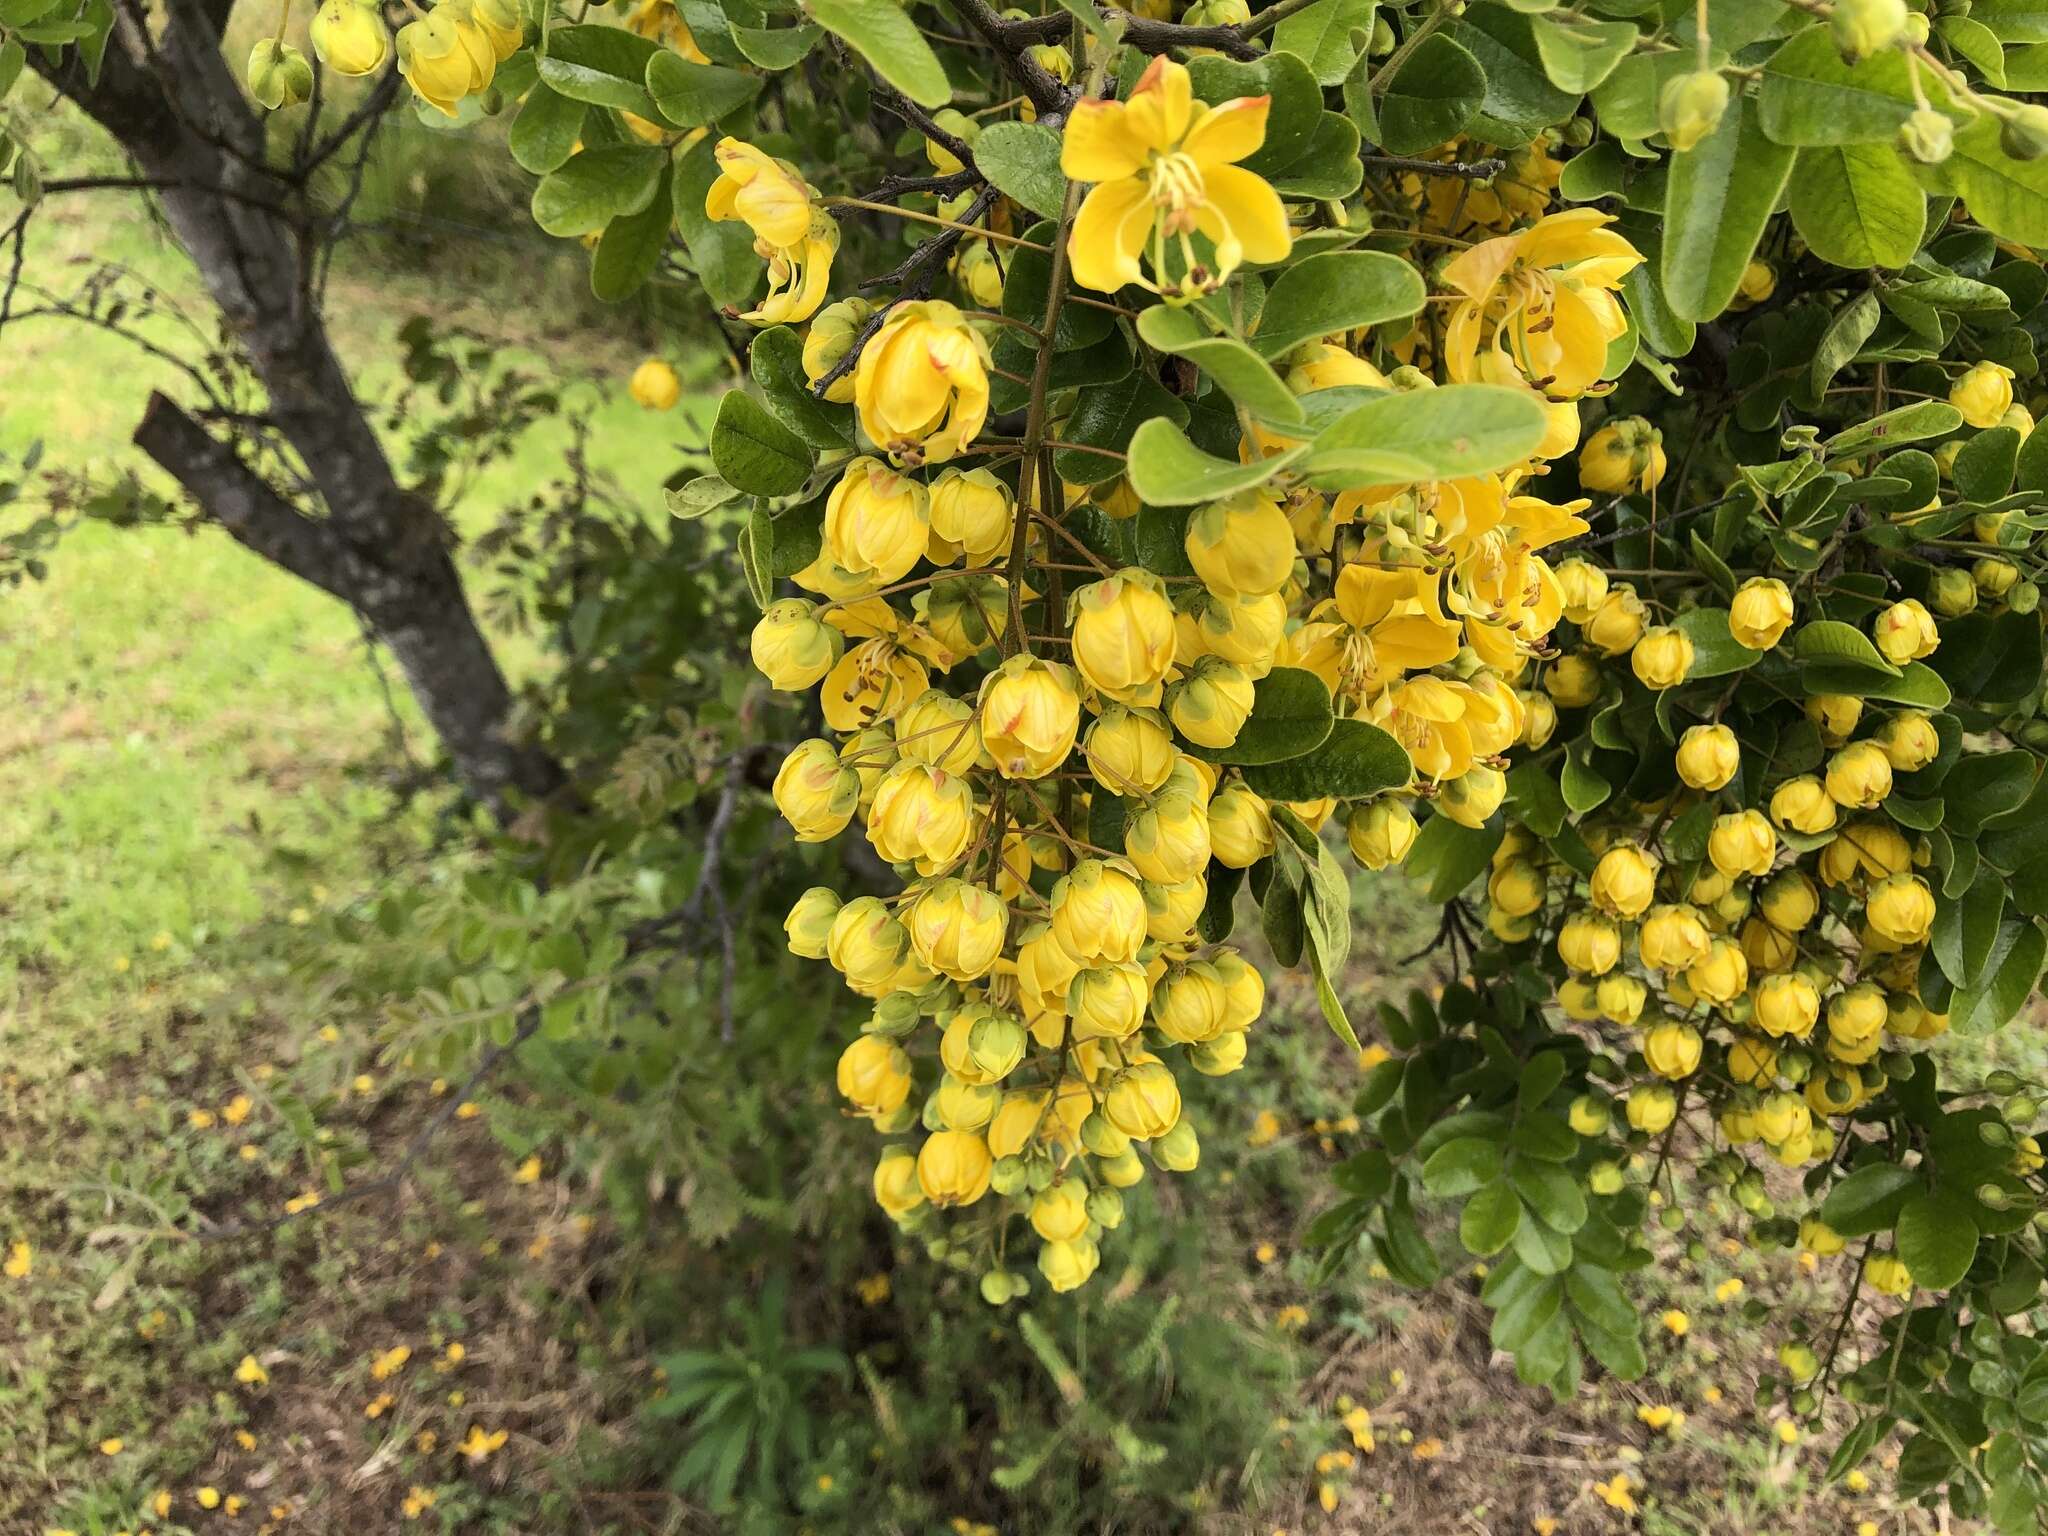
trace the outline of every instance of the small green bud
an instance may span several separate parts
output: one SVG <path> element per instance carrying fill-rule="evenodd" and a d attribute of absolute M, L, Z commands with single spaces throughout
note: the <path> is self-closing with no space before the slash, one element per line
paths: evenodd
<path fill-rule="evenodd" d="M 1718 71 L 1701 70 L 1677 76 L 1667 82 L 1660 94 L 1658 106 L 1659 125 L 1673 149 L 1682 152 L 1690 150 L 1714 132 L 1727 108 L 1731 94 L 1728 82 Z"/>
<path fill-rule="evenodd" d="M 1846 62 L 1853 64 L 1900 41 L 1906 31 L 1908 13 L 1904 0 L 1836 0 L 1830 20 L 1831 31 L 1838 51 Z"/>
<path fill-rule="evenodd" d="M 1953 123 L 1946 115 L 1930 108 L 1917 108 L 1902 125 L 1898 133 L 1898 146 L 1903 153 L 1923 164 L 1938 164 L 1949 158 L 1953 149 Z"/>
<path fill-rule="evenodd" d="M 985 1302 L 992 1306 L 1001 1306 L 1011 1299 L 1011 1278 L 1005 1271 L 993 1270 L 983 1275 L 980 1282 L 980 1293 Z"/>
<path fill-rule="evenodd" d="M 2037 104 L 2021 104 L 2001 121 L 2000 146 L 2004 153 L 2016 160 L 2031 161 L 2048 154 L 2048 108 Z"/>
<path fill-rule="evenodd" d="M 2014 612 L 2025 615 L 2037 610 L 2040 600 L 2040 590 L 2037 584 L 2031 581 L 2021 581 L 2012 587 L 2006 596 L 2007 606 Z"/>
<path fill-rule="evenodd" d="M 1086 1207 L 1090 1220 L 1105 1229 L 1116 1229 L 1124 1218 L 1124 1203 L 1121 1193 L 1116 1189 L 1106 1185 L 1095 1188 L 1088 1196 Z"/>
<path fill-rule="evenodd" d="M 2030 1124 L 2035 1120 L 2041 1110 L 2037 1100 L 2031 1096 L 2019 1096 L 2011 1099 L 2006 1106 L 2007 1123 L 2023 1126 Z"/>
<path fill-rule="evenodd" d="M 995 1161 L 991 1173 L 991 1188 L 999 1195 L 1007 1197 L 1021 1193 L 1027 1181 L 1027 1172 L 1024 1160 L 1017 1156 L 1006 1156 Z"/>

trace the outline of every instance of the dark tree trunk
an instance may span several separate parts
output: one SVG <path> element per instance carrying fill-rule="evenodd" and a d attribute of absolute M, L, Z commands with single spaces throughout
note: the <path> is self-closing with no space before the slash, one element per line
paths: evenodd
<path fill-rule="evenodd" d="M 563 773 L 546 753 L 507 734 L 513 697 L 468 603 L 450 552 L 450 533 L 431 506 L 402 487 L 353 393 L 326 332 L 310 280 L 319 239 L 289 177 L 266 167 L 263 129 L 221 54 L 220 31 L 227 7 L 218 0 L 170 0 L 157 27 L 125 0 L 98 81 L 90 83 L 74 49 L 34 67 L 108 130 L 156 187 L 167 218 L 268 394 L 270 418 L 303 465 L 327 515 L 308 517 L 245 463 L 236 451 L 163 396 L 153 397 L 134 438 L 231 535 L 254 551 L 352 606 L 395 657 L 466 787 L 502 814 L 512 793 L 538 799 L 561 787 Z"/>

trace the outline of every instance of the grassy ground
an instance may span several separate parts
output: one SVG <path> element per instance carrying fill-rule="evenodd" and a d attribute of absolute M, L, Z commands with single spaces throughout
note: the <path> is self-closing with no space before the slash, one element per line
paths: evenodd
<path fill-rule="evenodd" d="M 640 1339 L 605 1304 L 628 1267 L 669 1261 L 617 1241 L 588 1191 L 517 1172 L 525 1150 L 498 1139 L 491 1110 L 455 1124 L 420 1170 L 418 1199 L 321 1214 L 239 1242 L 202 1246 L 174 1236 L 199 1211 L 221 1221 L 277 1212 L 339 1166 L 358 1178 L 390 1162 L 437 1094 L 373 1052 L 373 1021 L 330 1012 L 289 978 L 310 915 L 357 898 L 427 846 L 436 805 L 393 796 L 407 754 L 431 750 L 342 611 L 211 533 L 84 526 L 53 556 L 49 580 L 0 595 L 0 913 L 0 1241 L 30 1244 L 26 1270 L 0 1282 L 0 1532 L 719 1529 L 655 1491 L 632 1414 L 657 1388 Z M 1265 1067 L 1247 1075 L 1200 1217 L 1222 1229 L 1197 1302 L 1288 1361 L 1254 1506 L 1189 1514 L 1190 1527 L 1222 1533 L 1611 1532 L 1629 1523 L 1594 1491 L 1622 1471 L 1640 1479 L 1640 1529 L 1663 1536 L 1821 1536 L 1874 1520 L 1885 1536 L 1934 1529 L 1921 1516 L 1818 1485 L 1821 1446 L 1784 1444 L 1750 1396 L 1777 1338 L 1745 1305 L 1807 1302 L 1831 1277 L 1743 1250 L 1703 1196 L 1694 1211 L 1709 1257 L 1666 1256 L 1655 1305 L 1687 1314 L 1684 1338 L 1661 1329 L 1652 1378 L 1629 1389 L 1604 1383 L 1563 1411 L 1521 1388 L 1489 1351 L 1470 1273 L 1418 1298 L 1374 1283 L 1315 1292 L 1290 1244 L 1326 1165 L 1343 1155 L 1351 1071 L 1292 978 L 1276 983 Z M 329 305 L 343 349 L 373 394 L 391 381 L 392 333 L 414 313 L 466 324 L 615 381 L 650 345 L 629 319 L 593 329 L 576 254 L 551 265 L 528 248 L 456 243 L 419 262 L 366 246 L 338 267 Z M 44 322 L 0 340 L 0 454 L 42 439 L 67 464 L 113 466 L 156 366 L 111 337 Z M 179 259 L 150 228 L 105 203 L 63 205 L 38 222 L 30 269 L 55 281 L 85 258 L 122 260 L 178 296 L 191 290 Z M 652 421 L 614 397 L 601 408 L 605 465 L 647 499 L 701 410 Z M 1358 924 L 1378 945 L 1348 980 L 1360 1001 L 1412 977 L 1388 958 L 1414 946 L 1418 915 L 1398 882 L 1360 882 Z M 520 494 L 560 445 L 543 429 L 471 491 L 465 520 Z M 1688 1415 L 1679 1433 L 1654 1434 L 1637 1410 L 1666 1404 Z M 1359 1405 L 1373 1418 L 1370 1454 L 1340 1422 Z"/>

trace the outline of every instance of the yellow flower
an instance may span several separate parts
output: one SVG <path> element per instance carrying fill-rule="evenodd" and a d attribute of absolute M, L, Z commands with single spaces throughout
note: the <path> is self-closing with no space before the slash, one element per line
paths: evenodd
<path fill-rule="evenodd" d="M 1661 433 L 1641 417 L 1627 417 L 1603 425 L 1587 440 L 1579 455 L 1580 482 L 1585 488 L 1609 494 L 1621 494 L 1631 490 L 1648 491 L 1661 482 L 1668 464 L 1661 442 Z"/>
<path fill-rule="evenodd" d="M 1970 426 L 1983 429 L 1999 426 L 2006 411 L 2013 403 L 2013 370 L 1995 362 L 1983 361 L 1974 365 L 1950 388 L 1949 401 L 1960 411 Z"/>
<path fill-rule="evenodd" d="M 1608 1482 L 1593 1484 L 1594 1490 L 1608 1506 L 1626 1515 L 1634 1515 L 1639 1510 L 1633 1495 L 1634 1483 L 1626 1470 L 1617 1472 Z"/>
<path fill-rule="evenodd" d="M 27 1278 L 33 1270 L 33 1247 L 26 1239 L 16 1239 L 11 1243 L 4 1263 L 0 1263 L 0 1273 L 4 1273 L 7 1278 L 18 1280 Z"/>
<path fill-rule="evenodd" d="M 118 1437 L 110 1437 L 100 1442 L 98 1449 L 102 1455 L 110 1457 L 119 1455 L 124 1448 L 124 1441 Z"/>
<path fill-rule="evenodd" d="M 493 79 L 498 56 L 492 37 L 478 23 L 469 6 L 458 0 L 445 0 L 426 15 L 402 27 L 396 35 L 398 70 L 421 100 L 450 118 L 455 117 L 462 98 L 486 89 Z"/>
<path fill-rule="evenodd" d="M 244 1355 L 235 1369 L 233 1378 L 239 1383 L 251 1386 L 261 1386 L 267 1384 L 269 1379 L 266 1371 L 253 1355 Z"/>
<path fill-rule="evenodd" d="M 203 1509 L 210 1510 L 217 1508 L 221 1502 L 221 1496 L 218 1490 L 211 1486 L 203 1486 L 195 1490 L 194 1496 L 196 1501 Z"/>
<path fill-rule="evenodd" d="M 1123 703 L 1150 706 L 1159 703 L 1160 687 L 1176 657 L 1175 615 L 1160 577 L 1134 567 L 1083 587 L 1072 596 L 1072 651 L 1075 668 L 1099 692 Z"/>
<path fill-rule="evenodd" d="M 672 367 L 661 359 L 649 358 L 638 365 L 629 380 L 629 394 L 635 403 L 649 410 L 664 411 L 671 409 L 680 399 L 681 389 L 680 380 Z"/>
<path fill-rule="evenodd" d="M 377 8 L 354 0 L 324 0 L 309 27 L 311 44 L 324 66 L 344 76 L 359 77 L 378 72 L 390 54 L 391 36 Z"/>
<path fill-rule="evenodd" d="M 1625 333 L 1628 322 L 1613 291 L 1644 258 L 1625 238 L 1604 228 L 1613 217 L 1588 208 L 1547 215 L 1522 232 L 1485 241 L 1461 253 L 1443 268 L 1444 282 L 1463 297 L 1454 309 L 1445 335 L 1445 359 L 1453 381 L 1470 382 L 1483 379 L 1482 350 L 1500 354 L 1537 389 L 1556 400 L 1577 398 L 1599 381 L 1609 344 Z"/>
<path fill-rule="evenodd" d="M 388 1411 L 395 1401 L 393 1394 L 387 1392 L 379 1395 L 366 1404 L 363 1410 L 364 1417 L 375 1420 Z"/>
<path fill-rule="evenodd" d="M 1925 942 L 1936 911 L 1929 885 L 1918 876 L 1901 873 L 1888 876 L 1873 886 L 1868 897 L 1866 912 L 1871 928 L 1894 944 L 1909 945 Z"/>
<path fill-rule="evenodd" d="M 1125 101 L 1084 99 L 1074 107 L 1062 137 L 1062 171 L 1073 181 L 1095 183 L 1078 212 L 1068 246 L 1074 281 L 1105 294 L 1134 283 L 1172 299 L 1197 297 L 1218 287 L 1243 261 L 1273 263 L 1285 259 L 1292 244 L 1282 201 L 1267 181 L 1235 164 L 1258 150 L 1265 140 L 1270 97 L 1238 98 L 1211 106 L 1193 101 L 1188 71 L 1162 55 L 1154 59 Z M 1206 260 L 1195 248 L 1191 236 L 1203 236 L 1212 248 Z M 1148 281 L 1139 259 L 1149 245 L 1152 276 Z"/>
<path fill-rule="evenodd" d="M 378 1355 L 372 1362 L 371 1373 L 373 1379 L 379 1381 L 387 1380 L 403 1368 L 411 1357 L 410 1346 L 399 1345 Z M 530 1159 L 536 1166 L 536 1175 L 538 1159 Z"/>
<path fill-rule="evenodd" d="M 981 429 L 989 409 L 989 346 L 955 306 L 936 299 L 899 303 L 862 351 L 855 372 L 855 400 L 862 432 L 897 462 L 909 465 L 944 462 L 956 456 Z"/>
<path fill-rule="evenodd" d="M 518 1184 L 530 1184 L 538 1181 L 542 1173 L 542 1162 L 538 1155 L 531 1155 L 519 1164 L 512 1175 L 513 1181 Z"/>
<path fill-rule="evenodd" d="M 508 1432 L 502 1429 L 487 1433 L 478 1425 L 472 1424 L 463 1440 L 456 1447 L 457 1451 L 474 1464 L 482 1462 L 505 1444 L 508 1438 Z"/>
<path fill-rule="evenodd" d="M 1631 666 L 1637 678 L 1652 691 L 1662 691 L 1682 683 L 1693 664 L 1695 651 L 1692 640 L 1684 631 L 1669 626 L 1651 626 L 1642 636 L 1631 653 Z"/>
<path fill-rule="evenodd" d="M 1039 660 L 1025 653 L 1011 658 L 985 680 L 979 697 L 984 744 L 1004 778 L 1039 779 L 1058 767 L 1071 752 L 1079 726 L 1080 698 L 1072 669 L 1060 663 Z"/>
<path fill-rule="evenodd" d="M 1660 1321 L 1667 1331 L 1675 1338 L 1684 1338 L 1689 1331 L 1689 1318 L 1684 1311 L 1677 1309 L 1669 1309 L 1661 1314 Z"/>
<path fill-rule="evenodd" d="M 409 1520 L 416 1520 L 427 1510 L 433 1508 L 438 1497 L 433 1490 L 414 1485 L 409 1490 L 401 1505 L 403 1516 Z"/>
<path fill-rule="evenodd" d="M 809 232 L 813 208 L 811 189 L 789 165 L 734 137 L 721 138 L 713 153 L 721 173 L 706 192 L 705 213 L 713 221 L 743 220 L 759 241 L 771 247 L 784 248 L 800 244 Z"/>
<path fill-rule="evenodd" d="M 917 1180 L 926 1200 L 939 1207 L 974 1204 L 988 1191 L 993 1163 L 988 1143 L 977 1133 L 959 1130 L 941 1130 L 929 1136 L 916 1157 Z"/>
<path fill-rule="evenodd" d="M 1873 638 L 1886 659 L 1899 666 L 1931 654 L 1939 647 L 1939 634 L 1933 617 L 1919 600 L 1909 598 L 1894 604 L 1879 615 L 1873 626 Z"/>
<path fill-rule="evenodd" d="M 839 1059 L 836 1079 L 838 1089 L 859 1114 L 872 1118 L 890 1113 L 906 1101 L 912 1084 L 909 1058 L 895 1042 L 879 1035 L 863 1034 L 850 1043 Z"/>
<path fill-rule="evenodd" d="M 1784 582 L 1775 578 L 1757 577 L 1744 581 L 1731 602 L 1729 625 L 1732 638 L 1751 650 L 1768 650 L 1775 646 L 1789 627 L 1795 614 L 1790 590 Z"/>

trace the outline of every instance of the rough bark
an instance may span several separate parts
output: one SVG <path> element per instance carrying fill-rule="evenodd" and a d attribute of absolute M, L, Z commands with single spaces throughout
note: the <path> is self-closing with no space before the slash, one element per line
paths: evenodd
<path fill-rule="evenodd" d="M 512 695 L 471 609 L 450 553 L 450 534 L 431 506 L 401 486 L 334 353 L 309 281 L 320 232 L 295 208 L 293 182 L 266 164 L 263 131 L 220 51 L 223 6 L 207 0 L 170 0 L 156 26 L 125 0 L 98 81 L 90 83 L 74 50 L 34 66 L 113 135 L 158 190 L 163 211 L 268 395 L 268 415 L 299 459 L 327 514 L 311 518 L 294 507 L 223 443 L 167 399 L 154 397 L 134 439 L 229 533 L 257 553 L 350 604 L 391 651 L 466 787 L 502 814 L 512 793 L 541 798 L 561 787 L 562 773 L 546 753 L 509 737 Z"/>

